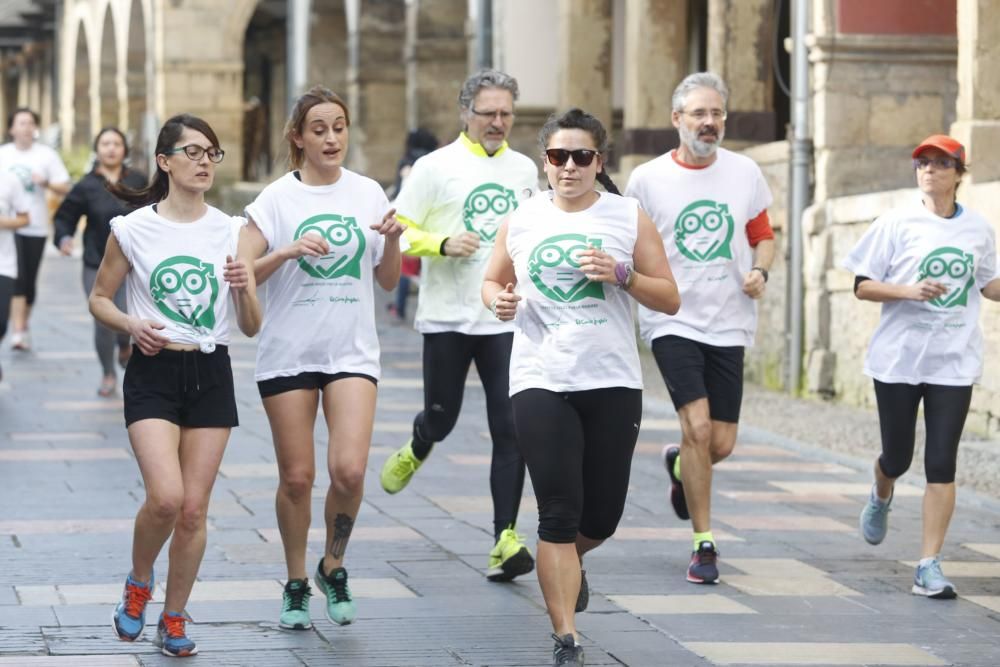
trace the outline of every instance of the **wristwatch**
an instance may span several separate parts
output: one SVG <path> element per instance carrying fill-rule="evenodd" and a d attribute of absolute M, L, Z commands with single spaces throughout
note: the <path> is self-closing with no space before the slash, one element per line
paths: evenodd
<path fill-rule="evenodd" d="M 760 272 L 764 279 L 765 283 L 768 283 L 769 274 L 767 270 L 761 267 L 755 266 L 750 270 L 755 270 Z"/>

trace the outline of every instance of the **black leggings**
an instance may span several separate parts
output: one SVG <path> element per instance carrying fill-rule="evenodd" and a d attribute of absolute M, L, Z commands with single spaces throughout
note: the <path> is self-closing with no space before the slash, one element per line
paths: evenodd
<path fill-rule="evenodd" d="M 15 279 L 8 276 L 0 275 L 0 340 L 2 340 L 7 330 L 10 310 L 10 304 L 14 289 Z"/>
<path fill-rule="evenodd" d="M 14 295 L 25 297 L 29 306 L 35 303 L 37 279 L 46 243 L 46 237 L 34 237 L 15 234 L 18 268 L 18 276 L 16 280 Z"/>
<path fill-rule="evenodd" d="M 595 540 L 603 540 L 614 534 L 624 509 L 630 474 L 631 463 L 642 415 L 642 390 L 616 387 L 567 393 L 557 393 L 541 389 L 530 389 L 519 392 L 513 398 L 514 421 L 520 447 L 526 461 L 538 503 L 539 539 L 553 543 L 573 543 L 579 534 Z"/>
<path fill-rule="evenodd" d="M 886 476 L 895 479 L 904 474 L 911 465 L 915 444 L 915 430 L 919 403 L 923 400 L 926 435 L 924 467 L 927 483 L 954 483 L 959 443 L 971 402 L 972 386 L 950 386 L 927 384 L 914 385 L 899 383 L 885 383 L 874 380 L 882 442 L 882 452 L 878 464 Z"/>
<path fill-rule="evenodd" d="M 424 334 L 423 356 L 424 410 L 415 417 L 413 428 L 413 447 L 419 458 L 425 458 L 433 443 L 442 441 L 455 427 L 460 411 L 470 364 L 474 361 L 485 391 L 488 424 L 492 441 L 492 455 L 490 482 L 494 511 L 494 532 L 496 540 L 502 531 L 516 522 L 525 476 L 525 463 L 517 448 L 509 395 L 509 368 L 513 334 L 470 335 L 453 332 Z"/>

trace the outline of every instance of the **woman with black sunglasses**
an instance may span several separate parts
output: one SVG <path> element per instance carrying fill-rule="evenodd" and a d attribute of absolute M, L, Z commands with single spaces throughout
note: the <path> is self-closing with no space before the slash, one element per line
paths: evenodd
<path fill-rule="evenodd" d="M 621 197 L 603 168 L 608 134 L 596 118 L 577 108 L 549 119 L 540 132 L 544 169 L 552 189 L 523 203 L 500 227 L 482 288 L 482 300 L 499 320 L 514 322 L 515 329 L 510 371 L 510 389 L 517 440 L 531 477 L 539 508 L 538 576 L 555 634 L 554 664 L 583 665 L 583 649 L 577 644 L 574 614 L 586 608 L 589 594 L 581 568 L 583 555 L 614 534 L 624 508 L 632 458 L 642 414 L 641 372 L 629 297 L 654 310 L 674 315 L 681 301 L 656 227 L 634 199 Z M 593 189 L 598 179 L 608 192 Z"/>
<path fill-rule="evenodd" d="M 211 127 L 200 118 L 185 114 L 171 118 L 160 131 L 155 150 L 157 170 L 149 186 L 135 192 L 118 183 L 113 191 L 120 199 L 143 207 L 110 222 L 111 232 L 90 299 L 90 311 L 101 324 L 115 331 L 130 334 L 136 344 L 123 383 L 125 422 L 147 495 L 135 519 L 130 571 L 111 623 L 118 639 L 135 642 L 145 629 L 145 610 L 155 588 L 153 565 L 167 539 L 171 539 L 165 599 L 154 642 L 165 655 L 178 657 L 196 654 L 196 644 L 186 635 L 184 611 L 206 547 L 206 518 L 210 495 L 232 427 L 238 424 L 231 365 L 228 353 L 230 297 L 242 332 L 251 337 L 259 328 L 261 317 L 243 218 L 229 216 L 205 203 L 205 194 L 213 185 L 215 166 L 225 156 Z M 123 281 L 127 282 L 128 313 L 115 306 L 113 299 Z"/>
<path fill-rule="evenodd" d="M 895 481 L 909 469 L 914 454 L 916 421 L 922 401 L 926 428 L 924 467 L 927 482 L 924 494 L 921 557 L 914 574 L 912 593 L 936 599 L 955 598 L 956 588 L 943 574 L 939 556 L 955 506 L 957 453 L 973 390 L 983 371 L 983 338 L 978 321 L 983 298 L 1000 302 L 1000 273 L 994 228 L 983 216 L 958 204 L 955 193 L 966 170 L 965 149 L 956 139 L 943 135 L 930 135 L 912 153 L 914 173 L 922 196 L 877 218 L 849 255 L 844 265 L 856 275 L 854 291 L 857 299 L 882 303 L 881 320 L 870 342 L 863 372 L 873 378 L 882 438 L 882 452 L 874 463 L 875 483 L 860 516 L 860 530 L 865 541 L 876 546 L 886 537 Z"/>
<path fill-rule="evenodd" d="M 116 127 L 105 127 L 97 134 L 93 146 L 96 156 L 94 167 L 73 187 L 56 212 L 54 220 L 55 230 L 52 241 L 63 255 L 70 255 L 73 249 L 73 239 L 81 218 L 86 217 L 86 226 L 83 236 L 83 284 L 85 294 L 89 297 L 102 259 L 110 232 L 110 219 L 129 213 L 133 208 L 111 194 L 108 187 L 120 182 L 128 188 L 140 189 L 147 183 L 144 175 L 125 166 L 125 161 L 128 155 L 128 145 L 125 135 Z M 102 380 L 97 392 L 102 397 L 114 396 L 117 381 L 115 365 L 116 342 L 118 349 L 118 363 L 124 368 L 131 354 L 131 345 L 128 334 L 114 332 L 95 321 L 94 330 L 94 343 L 103 372 Z M 116 305 L 122 312 L 127 308 L 124 284 L 113 297 Z"/>

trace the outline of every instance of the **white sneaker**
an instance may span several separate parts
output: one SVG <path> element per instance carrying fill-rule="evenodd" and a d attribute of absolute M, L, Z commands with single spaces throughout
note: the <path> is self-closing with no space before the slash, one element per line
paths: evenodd
<path fill-rule="evenodd" d="M 27 330 L 20 332 L 14 331 L 11 336 L 11 347 L 15 350 L 26 351 L 30 350 L 30 336 Z"/>

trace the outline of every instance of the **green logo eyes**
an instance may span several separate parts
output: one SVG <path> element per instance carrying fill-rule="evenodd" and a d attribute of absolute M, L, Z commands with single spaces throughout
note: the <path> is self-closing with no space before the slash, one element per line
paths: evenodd
<path fill-rule="evenodd" d="M 592 282 L 580 270 L 579 253 L 590 248 L 601 248 L 603 241 L 599 238 L 589 238 L 581 234 L 564 234 L 547 238 L 536 246 L 529 257 L 528 264 L 528 273 L 533 283 L 542 294 L 551 300 L 563 303 L 575 302 L 588 297 L 604 300 L 603 284 L 599 282 Z"/>
<path fill-rule="evenodd" d="M 517 208 L 518 204 L 517 197 L 513 191 L 495 183 L 486 183 L 474 189 L 467 197 L 463 205 L 463 222 L 467 230 L 479 234 L 482 241 L 493 242 L 502 219 L 509 213 Z"/>
<path fill-rule="evenodd" d="M 676 244 L 682 255 L 696 262 L 706 262 L 719 258 L 732 259 L 731 246 L 735 224 L 726 204 L 721 204 L 711 200 L 699 200 L 690 204 L 679 214 L 675 223 L 674 234 Z"/>
<path fill-rule="evenodd" d="M 155 268 L 150 277 L 150 293 L 154 303 L 162 314 L 173 321 L 204 329 L 212 329 L 216 323 L 214 307 L 219 291 L 218 279 L 215 274 L 214 265 L 191 256 L 174 256 L 163 261 Z"/>
<path fill-rule="evenodd" d="M 929 278 L 943 283 L 949 287 L 949 292 L 928 302 L 933 305 L 944 308 L 948 308 L 967 305 L 969 291 L 974 284 L 974 256 L 954 247 L 941 247 L 930 253 L 922 262 L 919 268 L 918 280 L 923 280 Z"/>
<path fill-rule="evenodd" d="M 299 267 L 310 276 L 320 279 L 332 279 L 346 276 L 361 279 L 361 263 L 366 247 L 365 237 L 355 218 L 333 214 L 321 214 L 308 219 L 299 225 L 293 237 L 296 240 L 311 233 L 327 241 L 329 245 L 329 252 L 324 257 L 300 257 L 297 261 Z"/>

